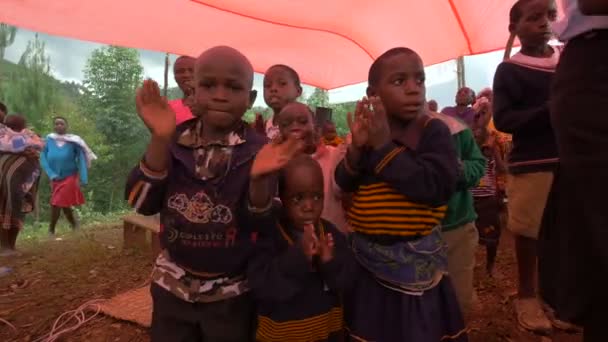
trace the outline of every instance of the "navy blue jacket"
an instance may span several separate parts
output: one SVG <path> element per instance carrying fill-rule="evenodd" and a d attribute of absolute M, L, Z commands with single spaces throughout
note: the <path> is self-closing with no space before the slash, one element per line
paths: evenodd
<path fill-rule="evenodd" d="M 247 261 L 251 257 L 257 234 L 246 221 L 246 216 L 250 171 L 255 155 L 267 141 L 266 137 L 260 135 L 247 126 L 244 132 L 245 142 L 234 147 L 230 168 L 222 178 L 208 181 L 195 177 L 195 170 L 193 149 L 177 144 L 175 138 L 170 148 L 170 164 L 168 168 L 168 176 L 162 179 L 156 179 L 143 172 L 141 167 L 135 167 L 129 176 L 126 187 L 126 196 L 140 214 L 149 215 L 160 213 L 161 227 L 161 246 L 168 251 L 171 259 L 179 265 L 198 272 L 213 273 L 221 273 L 227 275 L 239 275 L 245 273 Z M 191 120 L 177 126 L 176 138 L 197 121 Z"/>
<path fill-rule="evenodd" d="M 257 341 L 342 341 L 343 327 L 342 311 L 339 294 L 353 284 L 359 267 L 347 243 L 345 236 L 330 222 L 322 220 L 322 224 L 326 233 L 332 233 L 335 244 L 334 259 L 326 264 L 308 261 L 299 245 L 298 239 L 287 225 L 279 225 L 276 216 L 272 216 L 265 220 L 257 220 L 261 230 L 254 259 L 249 264 L 247 277 L 254 296 L 257 302 L 258 322 Z"/>

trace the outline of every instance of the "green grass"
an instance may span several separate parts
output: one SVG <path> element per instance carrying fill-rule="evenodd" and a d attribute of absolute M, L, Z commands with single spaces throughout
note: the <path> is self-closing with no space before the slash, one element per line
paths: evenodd
<path fill-rule="evenodd" d="M 76 209 L 77 214 L 83 231 L 91 230 L 102 225 L 104 226 L 120 224 L 125 215 L 132 213 L 130 210 L 125 210 L 104 214 L 84 211 Z M 33 242 L 46 239 L 48 235 L 49 220 L 31 221 L 28 220 L 19 236 L 19 241 L 28 241 Z M 69 224 L 62 215 L 56 227 L 56 235 L 59 236 L 72 232 L 71 228 Z"/>
<path fill-rule="evenodd" d="M 0 59 L 0 75 L 6 74 L 18 71 L 20 67 L 16 64 L 4 59 Z"/>

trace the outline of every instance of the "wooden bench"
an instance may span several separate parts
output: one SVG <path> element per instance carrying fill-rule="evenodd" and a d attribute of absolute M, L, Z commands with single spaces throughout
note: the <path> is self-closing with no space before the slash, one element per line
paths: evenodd
<path fill-rule="evenodd" d="M 159 238 L 160 228 L 160 218 L 158 215 L 152 216 L 146 216 L 134 214 L 123 217 L 123 248 L 140 249 L 151 249 L 153 260 L 157 257 L 160 252 L 160 242 Z"/>

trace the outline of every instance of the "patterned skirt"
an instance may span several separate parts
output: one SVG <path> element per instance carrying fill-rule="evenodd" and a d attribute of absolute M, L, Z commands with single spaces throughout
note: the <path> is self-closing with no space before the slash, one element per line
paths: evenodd
<path fill-rule="evenodd" d="M 0 153 L 0 229 L 22 228 L 25 214 L 33 211 L 40 171 L 38 161 L 21 155 L 5 153 Z"/>

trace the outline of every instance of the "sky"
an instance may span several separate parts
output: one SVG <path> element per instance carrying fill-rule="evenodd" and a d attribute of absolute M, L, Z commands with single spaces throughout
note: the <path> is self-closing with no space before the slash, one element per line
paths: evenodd
<path fill-rule="evenodd" d="M 39 36 L 46 44 L 47 53 L 50 57 L 52 73 L 58 80 L 82 82 L 83 72 L 87 59 L 94 50 L 104 45 L 100 44 L 40 33 Z M 457 90 L 456 61 L 449 61 L 441 64 L 431 66 L 426 68 L 427 80 L 427 99 L 436 99 L 441 107 L 453 105 L 455 94 Z M 503 52 L 499 51 L 492 53 L 465 58 L 465 73 L 467 85 L 477 91 L 491 86 L 494 72 L 502 58 Z M 163 83 L 165 53 L 138 49 L 144 70 L 144 77 L 153 79 Z M 362 83 L 333 90 L 329 92 L 330 102 L 335 103 L 354 101 L 365 95 L 366 84 Z M 4 58 L 16 63 L 25 50 L 28 41 L 33 39 L 36 33 L 19 28 L 15 41 L 6 51 Z M 254 86 L 262 95 L 262 75 L 256 74 L 254 80 Z M 263 97 L 259 95 L 255 106 L 264 106 Z M 304 86 L 304 94 L 310 94 L 315 88 Z M 176 86 L 175 80 L 169 76 L 169 87 Z M 171 62 L 175 60 L 176 56 L 171 56 Z"/>

